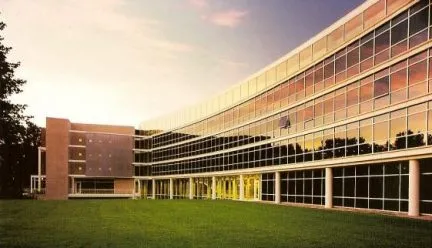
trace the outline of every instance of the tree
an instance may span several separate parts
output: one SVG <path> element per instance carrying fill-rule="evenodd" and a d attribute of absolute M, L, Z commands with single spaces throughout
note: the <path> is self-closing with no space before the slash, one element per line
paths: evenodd
<path fill-rule="evenodd" d="M 31 167 L 35 167 L 37 160 L 29 161 L 34 156 L 35 150 L 37 155 L 37 148 L 40 142 L 40 129 L 31 122 L 31 116 L 24 115 L 25 105 L 12 103 L 9 97 L 22 91 L 21 87 L 26 83 L 26 81 L 15 77 L 15 71 L 20 65 L 20 63 L 12 63 L 7 61 L 7 56 L 11 49 L 3 44 L 4 39 L 0 34 L 0 197 L 16 197 L 21 195 L 23 187 L 29 184 L 29 173 L 33 172 Z M 6 27 L 5 23 L 0 21 L 0 32 Z"/>

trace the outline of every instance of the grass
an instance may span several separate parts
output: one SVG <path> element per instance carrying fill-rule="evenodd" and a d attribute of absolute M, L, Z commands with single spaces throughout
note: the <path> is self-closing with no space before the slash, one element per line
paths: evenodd
<path fill-rule="evenodd" d="M 23 200 L 19 201 L 0 201 L 0 247 L 350 247 L 432 247 L 432 222 L 379 215 L 282 206 L 278 205 L 262 204 L 229 201 L 149 200 L 118 200 L 42 201 Z"/>

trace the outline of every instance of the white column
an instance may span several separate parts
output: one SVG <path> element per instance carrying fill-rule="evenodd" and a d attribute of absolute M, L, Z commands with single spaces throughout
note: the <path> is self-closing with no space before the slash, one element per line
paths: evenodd
<path fill-rule="evenodd" d="M 71 194 L 74 194 L 75 192 L 75 188 L 74 177 L 71 177 Z"/>
<path fill-rule="evenodd" d="M 240 186 L 239 198 L 240 200 L 244 200 L 244 179 L 243 175 L 240 175 L 240 184 L 239 188 Z"/>
<path fill-rule="evenodd" d="M 141 190 L 142 186 L 141 188 L 141 181 L 142 180 L 138 179 L 138 194 L 140 199 L 141 197 L 141 192 L 142 194 Z"/>
<path fill-rule="evenodd" d="M 170 199 L 173 199 L 174 193 L 174 189 L 173 180 L 171 177 L 169 180 L 169 185 L 170 183 L 169 188 L 169 195 Z"/>
<path fill-rule="evenodd" d="M 260 177 L 259 184 L 259 190 L 258 195 L 259 193 L 258 197 L 261 202 L 262 198 L 262 174 L 260 174 L 259 177 Z"/>
<path fill-rule="evenodd" d="M 193 178 L 191 178 L 193 177 L 189 178 L 189 199 L 192 200 L 193 200 L 193 187 L 194 189 L 193 185 L 194 187 L 193 182 Z"/>
<path fill-rule="evenodd" d="M 38 184 L 37 189 L 38 187 L 38 192 L 42 191 L 41 190 L 41 170 L 42 168 L 41 169 L 42 158 L 41 160 L 42 148 L 40 147 L 38 147 Z"/>
<path fill-rule="evenodd" d="M 216 178 L 214 175 L 212 178 L 212 200 L 215 200 L 216 198 Z"/>
<path fill-rule="evenodd" d="M 333 173 L 332 168 L 329 167 L 325 169 L 325 208 L 333 208 Z"/>
<path fill-rule="evenodd" d="M 417 160 L 409 160 L 409 184 L 408 211 L 408 215 L 411 216 L 419 216 L 420 214 L 419 208 L 420 202 L 420 170 L 419 161 Z"/>
<path fill-rule="evenodd" d="M 30 177 L 30 185 L 31 189 L 30 187 L 30 193 L 33 193 L 33 177 Z"/>
<path fill-rule="evenodd" d="M 278 204 L 281 202 L 281 194 L 280 187 L 281 189 L 280 182 L 280 172 L 275 172 L 275 185 L 274 183 L 275 187 L 275 203 Z"/>
<path fill-rule="evenodd" d="M 156 184 L 155 179 L 152 179 L 152 199 L 157 199 L 155 198 L 156 190 Z"/>

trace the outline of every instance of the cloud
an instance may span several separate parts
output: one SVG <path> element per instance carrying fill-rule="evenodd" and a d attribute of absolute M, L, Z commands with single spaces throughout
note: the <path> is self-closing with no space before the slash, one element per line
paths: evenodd
<path fill-rule="evenodd" d="M 189 0 L 188 2 L 193 6 L 197 8 L 203 8 L 208 6 L 208 2 L 205 0 Z"/>
<path fill-rule="evenodd" d="M 230 9 L 232 10 L 229 10 L 218 12 L 213 13 L 209 15 L 204 15 L 201 17 L 205 20 L 207 20 L 216 25 L 225 27 L 234 28 L 238 26 L 243 20 L 247 15 L 248 13 L 247 11 Z"/>

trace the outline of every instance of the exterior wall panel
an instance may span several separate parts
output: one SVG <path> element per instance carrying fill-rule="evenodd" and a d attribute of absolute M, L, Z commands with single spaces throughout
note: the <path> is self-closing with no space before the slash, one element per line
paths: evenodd
<path fill-rule="evenodd" d="M 68 195 L 68 157 L 69 159 L 68 151 L 69 139 L 70 121 L 63 119 L 47 118 L 46 127 L 46 199 L 54 199 L 58 200 L 67 199 Z"/>

